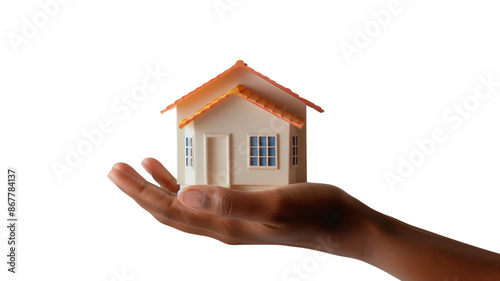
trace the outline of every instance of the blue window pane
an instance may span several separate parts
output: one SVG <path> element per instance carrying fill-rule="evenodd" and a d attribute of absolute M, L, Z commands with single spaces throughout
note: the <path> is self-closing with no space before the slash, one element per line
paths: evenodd
<path fill-rule="evenodd" d="M 189 148 L 184 149 L 186 150 L 186 156 L 189 156 Z"/>
<path fill-rule="evenodd" d="M 258 156 L 258 148 L 251 148 L 250 151 L 250 155 L 253 156 Z"/>
<path fill-rule="evenodd" d="M 253 166 L 257 166 L 258 164 L 258 158 L 256 157 L 251 157 L 250 160 L 250 165 Z"/>
<path fill-rule="evenodd" d="M 186 146 L 189 146 L 189 140 L 188 142 L 189 138 L 186 138 Z"/>
<path fill-rule="evenodd" d="M 258 146 L 258 144 L 257 137 L 250 137 L 250 146 Z"/>
<path fill-rule="evenodd" d="M 189 161 L 188 160 L 190 159 L 186 158 L 186 166 L 189 166 Z"/>
<path fill-rule="evenodd" d="M 276 156 L 276 148 L 269 148 L 269 156 Z"/>
<path fill-rule="evenodd" d="M 266 137 L 259 137 L 259 145 L 262 146 L 267 146 L 267 144 Z"/>
<path fill-rule="evenodd" d="M 187 146 L 192 147 L 192 138 L 189 138 L 189 145 Z"/>
<path fill-rule="evenodd" d="M 269 166 L 276 166 L 276 158 L 274 157 L 269 157 Z"/>
<path fill-rule="evenodd" d="M 267 166 L 267 158 L 265 157 L 261 157 L 259 162 L 259 166 Z"/>
<path fill-rule="evenodd" d="M 260 148 L 259 151 L 260 149 L 260 154 L 258 155 L 263 156 L 267 156 L 267 149 L 265 148 Z"/>
<path fill-rule="evenodd" d="M 276 137 L 272 136 L 274 137 L 268 137 L 269 142 L 269 146 L 276 146 Z"/>

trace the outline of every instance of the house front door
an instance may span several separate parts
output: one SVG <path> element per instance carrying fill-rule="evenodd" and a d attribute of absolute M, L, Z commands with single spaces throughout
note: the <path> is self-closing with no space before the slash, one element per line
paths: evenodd
<path fill-rule="evenodd" d="M 230 151 L 229 148 L 230 143 L 229 140 L 229 134 L 205 134 L 205 180 L 206 184 L 211 185 L 218 185 L 222 186 L 229 187 L 230 183 L 229 162 Z"/>

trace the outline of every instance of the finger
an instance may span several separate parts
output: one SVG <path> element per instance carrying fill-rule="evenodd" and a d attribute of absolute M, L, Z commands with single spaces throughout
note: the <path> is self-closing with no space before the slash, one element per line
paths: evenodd
<path fill-rule="evenodd" d="M 262 231 L 265 227 L 253 222 L 235 219 L 225 218 L 220 217 L 200 212 L 184 206 L 177 200 L 171 204 L 167 213 L 155 213 L 152 209 L 144 208 L 153 215 L 156 219 L 165 224 L 183 231 L 195 234 L 208 236 L 229 244 L 236 243 L 240 244 L 256 243 L 260 243 L 263 235 Z"/>
<path fill-rule="evenodd" d="M 168 219 L 159 214 L 154 213 L 150 212 L 153 217 L 160 222 L 166 225 L 187 233 L 209 237 L 220 241 L 224 243 L 232 245 L 243 244 L 254 244 L 255 241 L 250 240 L 239 237 L 230 237 L 224 236 L 218 233 L 207 230 L 194 227 L 187 225 L 182 224 Z"/>
<path fill-rule="evenodd" d="M 130 196 L 142 207 L 148 211 L 162 216 L 167 220 L 173 223 L 177 223 L 202 230 L 209 231 L 228 238 L 245 238 L 250 241 L 255 237 L 259 237 L 258 228 L 252 228 L 250 222 L 241 220 L 222 217 L 197 211 L 191 208 L 186 207 L 178 201 L 176 197 L 169 195 L 169 192 L 148 182 L 135 177 L 121 170 L 116 169 L 112 169 L 108 176 L 120 189 Z"/>
<path fill-rule="evenodd" d="M 157 186 L 139 178 L 137 178 L 121 170 L 116 169 L 112 169 L 108 176 L 119 188 L 132 198 L 145 209 L 150 212 L 160 214 L 169 220 L 178 222 L 200 228 L 207 228 L 212 224 L 221 224 L 221 221 L 218 222 L 214 221 L 218 218 L 203 213 L 197 212 L 198 214 L 193 216 L 193 210 L 179 203 L 175 196 L 171 196 L 167 191 Z"/>
<path fill-rule="evenodd" d="M 153 158 L 147 158 L 142 161 L 142 164 L 145 169 L 155 180 L 160 186 L 170 191 L 175 193 L 179 190 L 179 186 L 176 179 L 170 173 L 160 162 Z"/>
<path fill-rule="evenodd" d="M 125 171 L 113 168 L 108 175 L 111 181 L 115 183 L 120 189 L 136 201 L 142 206 L 152 209 L 156 212 L 160 212 L 171 205 L 175 197 L 171 195 L 169 195 L 167 191 L 139 177 L 135 177 Z"/>
<path fill-rule="evenodd" d="M 178 199 L 185 205 L 189 207 L 194 208 L 202 212 L 218 216 L 241 219 L 266 223 L 270 223 L 275 221 L 277 215 L 279 215 L 279 207 L 278 194 L 272 190 L 250 192 L 246 191 L 234 190 L 218 186 L 189 186 L 181 190 L 177 195 Z"/>
<path fill-rule="evenodd" d="M 117 169 L 125 172 L 131 175 L 144 181 L 146 181 L 137 171 L 127 164 L 125 163 L 120 162 L 113 165 L 113 169 Z"/>

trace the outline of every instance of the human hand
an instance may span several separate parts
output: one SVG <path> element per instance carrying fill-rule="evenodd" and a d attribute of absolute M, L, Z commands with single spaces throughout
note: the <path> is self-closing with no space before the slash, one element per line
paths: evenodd
<path fill-rule="evenodd" d="M 142 164 L 160 186 L 148 182 L 126 163 L 116 163 L 108 176 L 115 184 L 161 222 L 182 231 L 214 238 L 228 244 L 276 244 L 308 248 L 359 259 L 375 266 L 402 280 L 408 281 L 419 280 L 448 280 L 451 276 L 453 280 L 500 280 L 500 255 L 489 251 L 471 246 L 409 225 L 373 210 L 335 186 L 323 184 L 305 183 L 294 184 L 263 191 L 240 191 L 217 186 L 189 186 L 180 191 L 175 178 L 155 159 L 147 158 Z"/>
<path fill-rule="evenodd" d="M 217 186 L 189 186 L 180 191 L 175 178 L 155 159 L 147 158 L 141 164 L 160 186 L 155 185 L 147 181 L 128 165 L 124 163 L 115 164 L 108 176 L 120 189 L 130 196 L 141 206 L 155 217 L 160 222 L 185 232 L 211 237 L 228 244 L 277 244 L 309 248 L 340 255 L 362 259 L 371 224 L 371 218 L 375 212 L 342 190 L 332 185 L 309 183 L 299 183 L 262 191 L 240 191 Z"/>

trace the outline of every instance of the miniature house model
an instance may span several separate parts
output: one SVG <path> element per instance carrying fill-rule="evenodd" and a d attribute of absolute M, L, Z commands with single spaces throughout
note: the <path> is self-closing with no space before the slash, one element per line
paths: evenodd
<path fill-rule="evenodd" d="M 177 121 L 178 183 L 182 188 L 189 185 L 218 185 L 236 189 L 253 190 L 269 188 L 294 183 L 307 181 L 306 142 L 306 105 L 322 113 L 322 108 L 300 97 L 289 89 L 282 86 L 246 65 L 243 61 L 239 60 L 236 64 L 219 75 L 166 107 L 162 113 L 177 107 Z"/>

